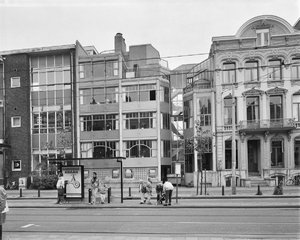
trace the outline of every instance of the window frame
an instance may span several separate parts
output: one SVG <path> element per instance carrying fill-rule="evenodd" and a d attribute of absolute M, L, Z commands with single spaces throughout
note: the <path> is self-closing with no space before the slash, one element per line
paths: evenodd
<path fill-rule="evenodd" d="M 258 82 L 259 80 L 259 62 L 256 60 L 249 60 L 245 62 L 245 82 Z M 248 66 L 246 65 L 251 65 L 249 64 L 256 64 L 256 66 Z"/>
<path fill-rule="evenodd" d="M 11 117 L 11 127 L 14 128 L 21 127 L 22 123 L 21 125 L 21 116 L 15 116 Z M 19 124 L 15 124 L 15 121 L 13 120 L 16 120 L 19 119 Z"/>
<path fill-rule="evenodd" d="M 269 46 L 270 44 L 270 29 L 266 29 L 266 28 L 264 29 L 257 29 L 256 32 L 256 46 L 259 47 Z"/>
<path fill-rule="evenodd" d="M 17 77 L 12 77 L 10 78 L 11 82 L 10 80 L 11 86 L 11 88 L 16 88 L 21 87 L 21 79 L 18 75 Z"/>

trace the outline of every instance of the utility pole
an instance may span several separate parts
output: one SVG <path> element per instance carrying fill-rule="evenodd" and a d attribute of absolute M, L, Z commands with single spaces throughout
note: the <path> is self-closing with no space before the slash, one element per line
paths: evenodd
<path fill-rule="evenodd" d="M 231 145 L 232 149 L 232 195 L 236 195 L 236 137 L 235 133 L 236 128 L 235 119 L 236 106 L 235 95 L 235 84 L 233 81 L 232 86 L 232 147 Z"/>

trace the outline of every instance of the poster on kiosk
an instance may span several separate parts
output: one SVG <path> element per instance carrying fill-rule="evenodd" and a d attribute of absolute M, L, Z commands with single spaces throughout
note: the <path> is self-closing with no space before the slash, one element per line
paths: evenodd
<path fill-rule="evenodd" d="M 83 178 L 84 171 L 84 167 L 82 166 L 62 166 L 62 171 L 63 175 L 66 185 L 65 189 L 66 193 L 66 198 L 69 199 L 80 199 L 84 198 L 84 176 Z"/>

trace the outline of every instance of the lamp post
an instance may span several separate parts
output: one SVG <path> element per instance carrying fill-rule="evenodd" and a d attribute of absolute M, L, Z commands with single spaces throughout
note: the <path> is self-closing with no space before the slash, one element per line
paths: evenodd
<path fill-rule="evenodd" d="M 235 132 L 236 128 L 235 119 L 236 121 L 235 114 L 236 105 L 235 96 L 235 83 L 233 83 L 232 86 L 232 195 L 236 195 L 236 139 Z"/>

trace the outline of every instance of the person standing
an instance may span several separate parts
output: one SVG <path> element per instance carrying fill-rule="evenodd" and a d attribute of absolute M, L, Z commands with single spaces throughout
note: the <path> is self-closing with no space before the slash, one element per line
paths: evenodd
<path fill-rule="evenodd" d="M 146 199 L 147 197 L 146 203 L 150 205 L 151 203 L 152 205 L 151 201 L 152 191 L 152 181 L 150 177 L 149 177 L 147 182 L 146 185 Z"/>
<path fill-rule="evenodd" d="M 160 181 L 156 186 L 157 200 L 157 205 L 160 204 L 162 204 L 163 198 L 163 185 Z"/>
<path fill-rule="evenodd" d="M 163 190 L 165 193 L 166 197 L 164 206 L 171 205 L 172 195 L 172 194 L 174 187 L 171 182 L 170 182 L 166 179 L 164 179 L 163 184 Z"/>
<path fill-rule="evenodd" d="M 146 182 L 145 182 L 141 179 L 140 178 L 139 185 L 139 192 L 141 195 L 140 194 L 141 201 L 140 199 L 140 204 L 144 204 L 146 201 L 145 197 L 146 193 Z"/>
<path fill-rule="evenodd" d="M 94 205 L 96 202 L 98 192 L 99 188 L 99 180 L 97 176 L 97 173 L 95 172 L 93 172 L 93 176 L 91 180 L 91 188 L 92 192 L 91 203 L 92 204 Z"/>
<path fill-rule="evenodd" d="M 58 180 L 56 185 L 58 193 L 58 196 L 56 204 L 61 204 L 63 203 L 65 199 L 64 198 L 64 192 L 65 194 L 64 188 L 65 190 L 64 185 L 64 179 L 63 174 L 61 171 L 58 176 Z"/>

